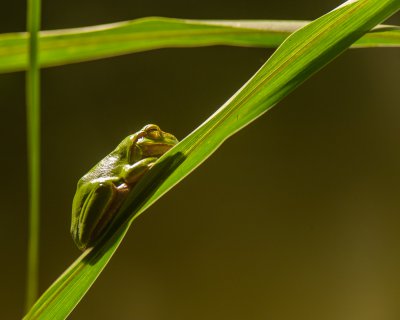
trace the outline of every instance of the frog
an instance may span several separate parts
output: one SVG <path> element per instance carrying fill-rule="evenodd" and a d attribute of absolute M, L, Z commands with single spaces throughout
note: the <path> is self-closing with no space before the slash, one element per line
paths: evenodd
<path fill-rule="evenodd" d="M 72 205 L 71 234 L 76 246 L 83 251 L 94 246 L 112 223 L 120 208 L 129 193 L 152 167 L 159 158 L 179 142 L 174 135 L 163 131 L 156 124 L 148 124 L 139 131 L 124 138 L 118 146 L 85 174 L 78 182 Z"/>

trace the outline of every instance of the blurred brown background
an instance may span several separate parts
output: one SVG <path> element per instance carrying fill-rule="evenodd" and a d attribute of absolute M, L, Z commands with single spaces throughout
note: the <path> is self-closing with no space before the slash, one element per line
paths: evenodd
<path fill-rule="evenodd" d="M 400 318 L 400 105 L 399 91 L 400 49 L 395 49 L 350 50 L 308 81 L 271 111 L 228 141 L 205 163 L 137 220 L 109 265 L 72 314 L 70 319 L 236 319 L 286 319 L 394 320 Z M 42 70 L 43 177 L 40 290 L 44 290 L 80 255 L 69 235 L 71 201 L 78 178 L 107 153 L 126 135 L 153 121 L 182 139 L 233 94 L 266 60 L 273 50 L 246 48 L 213 47 L 197 49 L 168 49 Z M 17 319 L 22 317 L 25 279 L 27 214 L 24 83 L 24 73 L 0 74 L 0 89 L 2 153 L 0 160 L 2 178 L 0 210 L 1 218 L 0 242 L 2 257 L 0 277 L 1 319 Z M 183 1 L 72 0 L 68 1 L 43 1 L 43 29 L 85 26 L 153 15 L 184 18 L 235 19 L 314 19 L 338 5 L 338 0 L 233 1 L 223 0 Z M 0 32 L 23 31 L 25 27 L 25 1 L 3 2 L 0 14 Z M 390 22 L 400 24 L 399 15 Z"/>

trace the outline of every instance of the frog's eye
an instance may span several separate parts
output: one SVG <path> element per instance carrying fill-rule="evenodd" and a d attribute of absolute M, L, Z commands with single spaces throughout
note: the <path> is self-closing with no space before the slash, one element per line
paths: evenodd
<path fill-rule="evenodd" d="M 147 125 L 142 129 L 146 132 L 157 131 L 161 131 L 159 127 L 160 126 L 158 126 L 154 124 L 151 124 Z"/>
<path fill-rule="evenodd" d="M 144 130 L 149 138 L 154 139 L 160 139 L 161 137 L 161 129 L 156 125 L 151 124 L 146 126 L 145 126 L 143 130 Z"/>

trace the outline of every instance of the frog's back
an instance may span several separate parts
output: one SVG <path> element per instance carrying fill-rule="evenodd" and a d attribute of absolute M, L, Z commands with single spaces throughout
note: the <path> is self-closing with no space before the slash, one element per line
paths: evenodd
<path fill-rule="evenodd" d="M 99 179 L 105 179 L 114 177 L 118 177 L 122 168 L 127 162 L 127 144 L 129 141 L 129 137 L 127 137 L 109 154 L 105 157 L 93 167 L 79 180 L 78 185 L 84 184 Z"/>

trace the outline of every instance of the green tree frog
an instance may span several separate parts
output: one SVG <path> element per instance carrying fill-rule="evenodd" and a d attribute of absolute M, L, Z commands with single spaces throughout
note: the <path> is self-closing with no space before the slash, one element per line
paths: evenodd
<path fill-rule="evenodd" d="M 149 124 L 136 133 L 127 137 L 108 155 L 104 158 L 79 180 L 73 201 L 72 210 L 71 233 L 74 241 L 80 250 L 84 250 L 95 245 L 97 241 L 112 221 L 129 192 L 162 155 L 179 142 L 174 135 L 162 131 L 157 125 Z"/>

